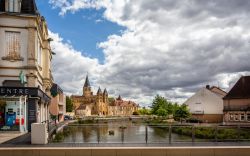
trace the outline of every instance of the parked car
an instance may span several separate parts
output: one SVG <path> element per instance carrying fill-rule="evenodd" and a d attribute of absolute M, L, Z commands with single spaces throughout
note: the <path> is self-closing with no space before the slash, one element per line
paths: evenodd
<path fill-rule="evenodd" d="M 73 120 L 73 117 L 68 115 L 64 115 L 64 120 Z"/>

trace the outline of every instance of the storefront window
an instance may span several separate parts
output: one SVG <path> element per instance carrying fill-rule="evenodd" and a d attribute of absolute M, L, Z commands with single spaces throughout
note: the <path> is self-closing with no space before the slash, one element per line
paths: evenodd
<path fill-rule="evenodd" d="M 24 104 L 22 103 L 20 104 L 19 98 L 15 98 L 11 99 L 10 98 L 6 99 L 2 98 L 0 100 L 0 131 L 20 131 L 20 122 L 23 130 L 25 128 L 24 119 L 25 121 L 24 112 Z"/>

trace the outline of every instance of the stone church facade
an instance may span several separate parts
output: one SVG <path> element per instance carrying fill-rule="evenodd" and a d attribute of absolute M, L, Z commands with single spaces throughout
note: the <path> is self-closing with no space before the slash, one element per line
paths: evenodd
<path fill-rule="evenodd" d="M 88 76 L 86 76 L 86 79 L 83 88 L 83 95 L 79 96 L 77 95 L 73 95 L 71 96 L 76 116 L 90 116 L 94 115 L 103 116 L 128 116 L 133 114 L 133 112 L 137 111 L 139 107 L 140 106 L 131 101 L 126 101 L 122 100 L 120 96 L 116 99 L 111 102 L 109 102 L 109 101 L 108 93 L 106 89 L 104 89 L 103 93 L 100 87 L 95 95 L 93 94 L 89 81 Z"/>
<path fill-rule="evenodd" d="M 82 96 L 72 95 L 73 106 L 75 111 L 76 115 L 86 116 L 95 115 L 108 115 L 108 94 L 106 88 L 103 93 L 101 90 L 101 88 L 99 88 L 95 96 L 93 93 L 89 82 L 88 76 L 87 75 L 83 88 L 83 94 Z"/>

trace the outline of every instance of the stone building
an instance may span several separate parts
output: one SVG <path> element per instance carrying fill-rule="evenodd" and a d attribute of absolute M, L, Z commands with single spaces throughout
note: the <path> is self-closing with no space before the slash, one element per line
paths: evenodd
<path fill-rule="evenodd" d="M 108 106 L 109 114 L 109 115 L 114 116 L 126 116 L 133 115 L 133 113 L 138 111 L 139 107 L 139 105 L 132 101 L 127 101 L 122 99 L 120 95 L 119 96 L 119 97 L 110 103 L 109 108 Z"/>
<path fill-rule="evenodd" d="M 48 107 L 50 100 L 50 90 L 53 81 L 50 66 L 52 55 L 50 44 L 50 40 L 48 36 L 48 28 L 44 17 L 40 15 L 36 6 L 35 0 L 0 0 L 0 102 L 0 130 L 16 130 L 25 131 L 30 130 L 31 123 L 35 122 L 39 123 L 47 121 L 49 116 Z"/>
<path fill-rule="evenodd" d="M 83 113 L 83 110 L 86 109 L 90 109 L 91 111 L 90 115 L 108 115 L 108 94 L 106 88 L 102 93 L 101 88 L 99 88 L 95 96 L 93 93 L 89 82 L 88 76 L 86 76 L 86 79 L 83 88 L 83 95 L 80 96 L 72 95 L 72 100 L 74 109 L 77 110 L 75 115 L 79 115 L 76 113 L 79 112 L 79 111 Z M 89 115 L 89 113 L 85 114 L 88 115 Z"/>
<path fill-rule="evenodd" d="M 133 112 L 137 111 L 139 107 L 135 102 L 122 100 L 121 96 L 120 96 L 116 99 L 115 100 L 110 102 L 109 100 L 108 93 L 106 89 L 102 92 L 100 88 L 98 90 L 96 94 L 97 95 L 94 95 L 91 89 L 88 77 L 87 75 L 83 88 L 83 95 L 80 96 L 72 95 L 72 100 L 76 115 L 77 116 L 88 116 L 92 115 L 109 116 L 128 116 L 133 114 Z"/>
<path fill-rule="evenodd" d="M 250 123 L 250 76 L 242 76 L 236 83 L 228 93 L 223 99 L 224 105 L 224 122 L 227 123 L 233 124 L 234 123 L 238 124 L 241 123 Z"/>

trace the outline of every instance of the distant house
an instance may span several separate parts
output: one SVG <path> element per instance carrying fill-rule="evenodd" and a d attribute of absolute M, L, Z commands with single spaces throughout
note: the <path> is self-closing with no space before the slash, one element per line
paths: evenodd
<path fill-rule="evenodd" d="M 242 76 L 233 87 L 223 99 L 224 103 L 224 122 L 229 123 L 237 123 L 241 122 L 243 123 L 250 122 L 250 76 Z"/>
<path fill-rule="evenodd" d="M 57 116 L 57 120 L 60 122 L 64 121 L 64 116 L 66 113 L 66 97 L 63 92 L 63 91 L 58 85 L 54 83 L 51 89 L 51 96 L 52 94 L 51 104 L 49 106 L 49 110 L 51 115 L 53 115 Z"/>
<path fill-rule="evenodd" d="M 138 111 L 139 107 L 139 105 L 132 101 L 127 101 L 122 99 L 120 95 L 119 95 L 118 99 L 117 97 L 114 101 L 112 101 L 108 107 L 109 114 L 112 116 L 128 116 L 133 115 L 133 113 Z"/>
<path fill-rule="evenodd" d="M 185 102 L 183 103 L 186 104 L 188 106 L 192 115 L 192 117 L 200 120 L 204 122 L 213 123 L 219 123 L 223 121 L 223 98 L 226 94 L 226 92 L 225 92 L 219 88 L 214 86 L 210 88 L 210 87 L 208 84 L 207 86 L 201 89 L 197 92 Z"/>
<path fill-rule="evenodd" d="M 85 105 L 81 104 L 75 111 L 77 115 L 82 117 L 85 116 L 91 116 L 91 111 L 92 107 L 89 105 Z"/>

